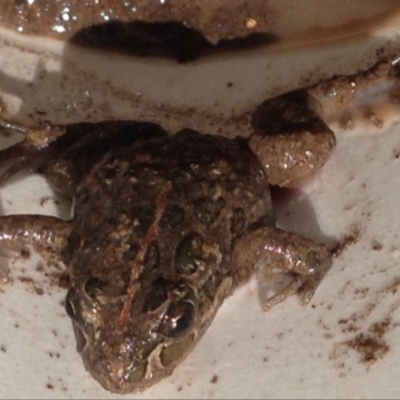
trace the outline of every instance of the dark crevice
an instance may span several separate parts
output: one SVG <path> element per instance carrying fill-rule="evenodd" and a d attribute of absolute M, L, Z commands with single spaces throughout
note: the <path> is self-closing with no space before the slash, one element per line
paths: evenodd
<path fill-rule="evenodd" d="M 71 40 L 72 43 L 95 48 L 117 51 L 144 57 L 150 56 L 155 57 L 173 58 L 180 62 L 188 62 L 213 53 L 237 51 L 268 45 L 276 39 L 272 34 L 254 33 L 244 38 L 224 39 L 216 45 L 211 44 L 202 34 L 177 22 L 152 23 L 135 21 L 130 23 L 124 23 L 120 21 L 111 21 L 106 23 L 91 26 L 78 31 Z"/>

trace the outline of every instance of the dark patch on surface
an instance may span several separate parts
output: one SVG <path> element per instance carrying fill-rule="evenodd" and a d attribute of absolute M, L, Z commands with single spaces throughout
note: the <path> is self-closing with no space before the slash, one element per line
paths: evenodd
<path fill-rule="evenodd" d="M 71 40 L 72 43 L 91 47 L 128 53 L 143 57 L 166 57 L 175 59 L 179 62 L 188 62 L 210 54 L 233 52 L 269 45 L 277 39 L 273 34 L 252 33 L 245 37 L 230 39 L 222 39 L 216 46 L 209 42 L 201 33 L 178 22 L 155 22 L 151 23 L 139 21 L 125 23 L 118 21 L 111 21 L 106 23 L 96 24 L 78 31 Z"/>
<path fill-rule="evenodd" d="M 372 242 L 371 246 L 372 250 L 378 251 L 382 250 L 383 246 L 380 242 L 375 239 L 373 239 Z"/>
<path fill-rule="evenodd" d="M 54 282 L 58 288 L 66 289 L 69 287 L 70 277 L 68 273 L 59 273 L 54 275 L 55 279 L 56 278 Z"/>
<path fill-rule="evenodd" d="M 383 337 L 391 327 L 392 321 L 389 316 L 381 321 L 373 324 L 366 333 L 361 333 L 357 335 L 352 339 L 345 342 L 348 347 L 358 353 L 360 357 L 360 362 L 367 365 L 371 365 L 384 356 L 388 352 L 390 348 L 384 340 Z"/>
<path fill-rule="evenodd" d="M 346 234 L 340 238 L 336 244 L 330 249 L 332 256 L 332 257 L 336 258 L 342 254 L 348 247 L 355 244 L 360 240 L 361 236 L 361 231 L 359 227 L 360 226 L 355 225 L 350 228 L 349 233 Z"/>
<path fill-rule="evenodd" d="M 210 382 L 210 383 L 214 384 L 218 382 L 219 378 L 218 375 L 214 374 L 211 379 Z"/>

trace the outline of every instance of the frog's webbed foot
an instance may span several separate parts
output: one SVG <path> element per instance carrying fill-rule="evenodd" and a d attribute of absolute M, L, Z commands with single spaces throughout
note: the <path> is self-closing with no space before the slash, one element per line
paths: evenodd
<path fill-rule="evenodd" d="M 331 265 L 331 254 L 327 247 L 295 233 L 272 227 L 262 227 L 249 232 L 242 237 L 235 246 L 234 255 L 239 280 L 242 275 L 246 275 L 255 266 L 259 280 L 260 298 L 264 311 L 294 294 L 298 295 L 302 304 L 308 304 Z M 265 291 L 270 292 L 265 295 Z"/>
<path fill-rule="evenodd" d="M 334 134 L 331 130 L 308 106 L 307 92 L 301 90 L 283 95 L 266 101 L 257 109 L 252 118 L 252 125 L 255 132 L 250 138 L 249 143 L 250 147 L 263 166 L 267 174 L 269 183 L 273 185 L 286 186 L 309 177 L 321 168 L 326 162 L 334 149 L 336 143 Z"/>
<path fill-rule="evenodd" d="M 6 259 L 19 254 L 28 247 L 32 247 L 39 255 L 50 255 L 61 260 L 61 256 L 64 252 L 68 245 L 67 241 L 70 231 L 70 223 L 54 217 L 41 215 L 10 215 L 0 217 L 0 257 Z M 1 280 L 6 281 L 9 273 L 9 268 L 4 262 L 0 262 L 0 276 Z"/>

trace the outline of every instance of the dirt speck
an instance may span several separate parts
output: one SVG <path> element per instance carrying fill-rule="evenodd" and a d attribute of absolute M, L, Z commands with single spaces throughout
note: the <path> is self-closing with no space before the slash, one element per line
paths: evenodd
<path fill-rule="evenodd" d="M 348 233 L 343 236 L 339 240 L 331 249 L 332 258 L 333 257 L 337 257 L 341 255 L 348 247 L 357 243 L 361 236 L 361 231 L 359 226 L 357 225 L 352 225 Z"/>
<path fill-rule="evenodd" d="M 66 273 L 61 273 L 57 275 L 58 279 L 58 287 L 65 289 L 68 288 L 70 280 L 69 275 Z"/>
<path fill-rule="evenodd" d="M 28 284 L 28 287 L 35 293 L 40 296 L 44 294 L 44 291 L 40 284 L 33 279 L 28 277 L 26 277 L 20 276 L 22 277 L 18 277 L 18 279 L 20 282 Z"/>
<path fill-rule="evenodd" d="M 182 385 L 181 387 L 180 385 L 177 389 L 178 392 L 182 391 L 183 389 Z"/>
<path fill-rule="evenodd" d="M 43 207 L 47 202 L 52 201 L 56 204 L 58 204 L 60 203 L 51 196 L 45 196 L 47 197 L 42 197 L 40 200 L 40 205 Z"/>
<path fill-rule="evenodd" d="M 372 250 L 377 251 L 378 251 L 382 250 L 383 246 L 380 242 L 375 239 L 373 239 L 371 245 Z"/>
<path fill-rule="evenodd" d="M 280 332 L 276 333 L 276 335 L 277 339 L 281 340 L 284 336 L 284 333 L 283 332 Z"/>
<path fill-rule="evenodd" d="M 218 382 L 219 378 L 218 375 L 214 374 L 211 379 L 210 382 L 210 383 L 214 384 Z"/>
<path fill-rule="evenodd" d="M 46 386 L 49 390 L 53 390 L 54 388 L 55 387 L 51 384 L 49 383 L 48 382 Z"/>
<path fill-rule="evenodd" d="M 391 318 L 388 317 L 372 325 L 366 333 L 361 333 L 357 335 L 352 339 L 345 342 L 348 347 L 358 353 L 360 357 L 360 362 L 368 366 L 371 365 L 381 358 L 389 351 L 389 347 L 383 338 L 385 334 L 391 327 Z"/>
<path fill-rule="evenodd" d="M 358 288 L 355 288 L 354 290 L 354 294 L 357 298 L 361 298 L 362 299 L 366 297 L 370 289 L 369 287 L 362 287 Z"/>
<path fill-rule="evenodd" d="M 6 353 L 7 351 L 6 346 L 5 345 L 1 345 L 0 348 L 1 352 Z"/>

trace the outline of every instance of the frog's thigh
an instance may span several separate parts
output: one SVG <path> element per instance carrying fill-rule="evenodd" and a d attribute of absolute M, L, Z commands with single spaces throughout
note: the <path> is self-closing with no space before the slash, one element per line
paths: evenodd
<path fill-rule="evenodd" d="M 37 215 L 11 215 L 0 217 L 0 255 L 5 256 L 9 256 L 9 252 L 19 253 L 27 246 L 32 246 L 34 250 L 41 254 L 45 253 L 54 255 L 61 258 L 61 255 L 67 245 L 67 239 L 70 232 L 70 223 L 51 216 Z M 6 279 L 9 272 L 8 267 L 0 263 L 0 278 Z"/>
<path fill-rule="evenodd" d="M 253 152 L 257 157 L 267 173 L 269 183 L 274 185 L 287 186 L 310 177 L 324 165 L 329 158 L 335 146 L 335 136 L 331 130 L 307 105 L 307 93 L 299 91 L 268 100 L 261 105 L 252 118 L 252 123 L 255 133 L 251 136 L 249 144 Z"/>
<path fill-rule="evenodd" d="M 331 266 L 331 255 L 326 246 L 317 243 L 296 233 L 286 231 L 273 227 L 263 227 L 246 233 L 237 243 L 234 250 L 234 259 L 239 279 L 243 279 L 252 268 L 256 267 L 260 291 L 262 287 L 270 288 L 278 286 L 269 297 L 260 292 L 260 298 L 265 311 L 274 305 L 284 300 L 290 295 L 298 294 L 302 303 L 306 304 L 312 297 L 321 281 Z"/>

